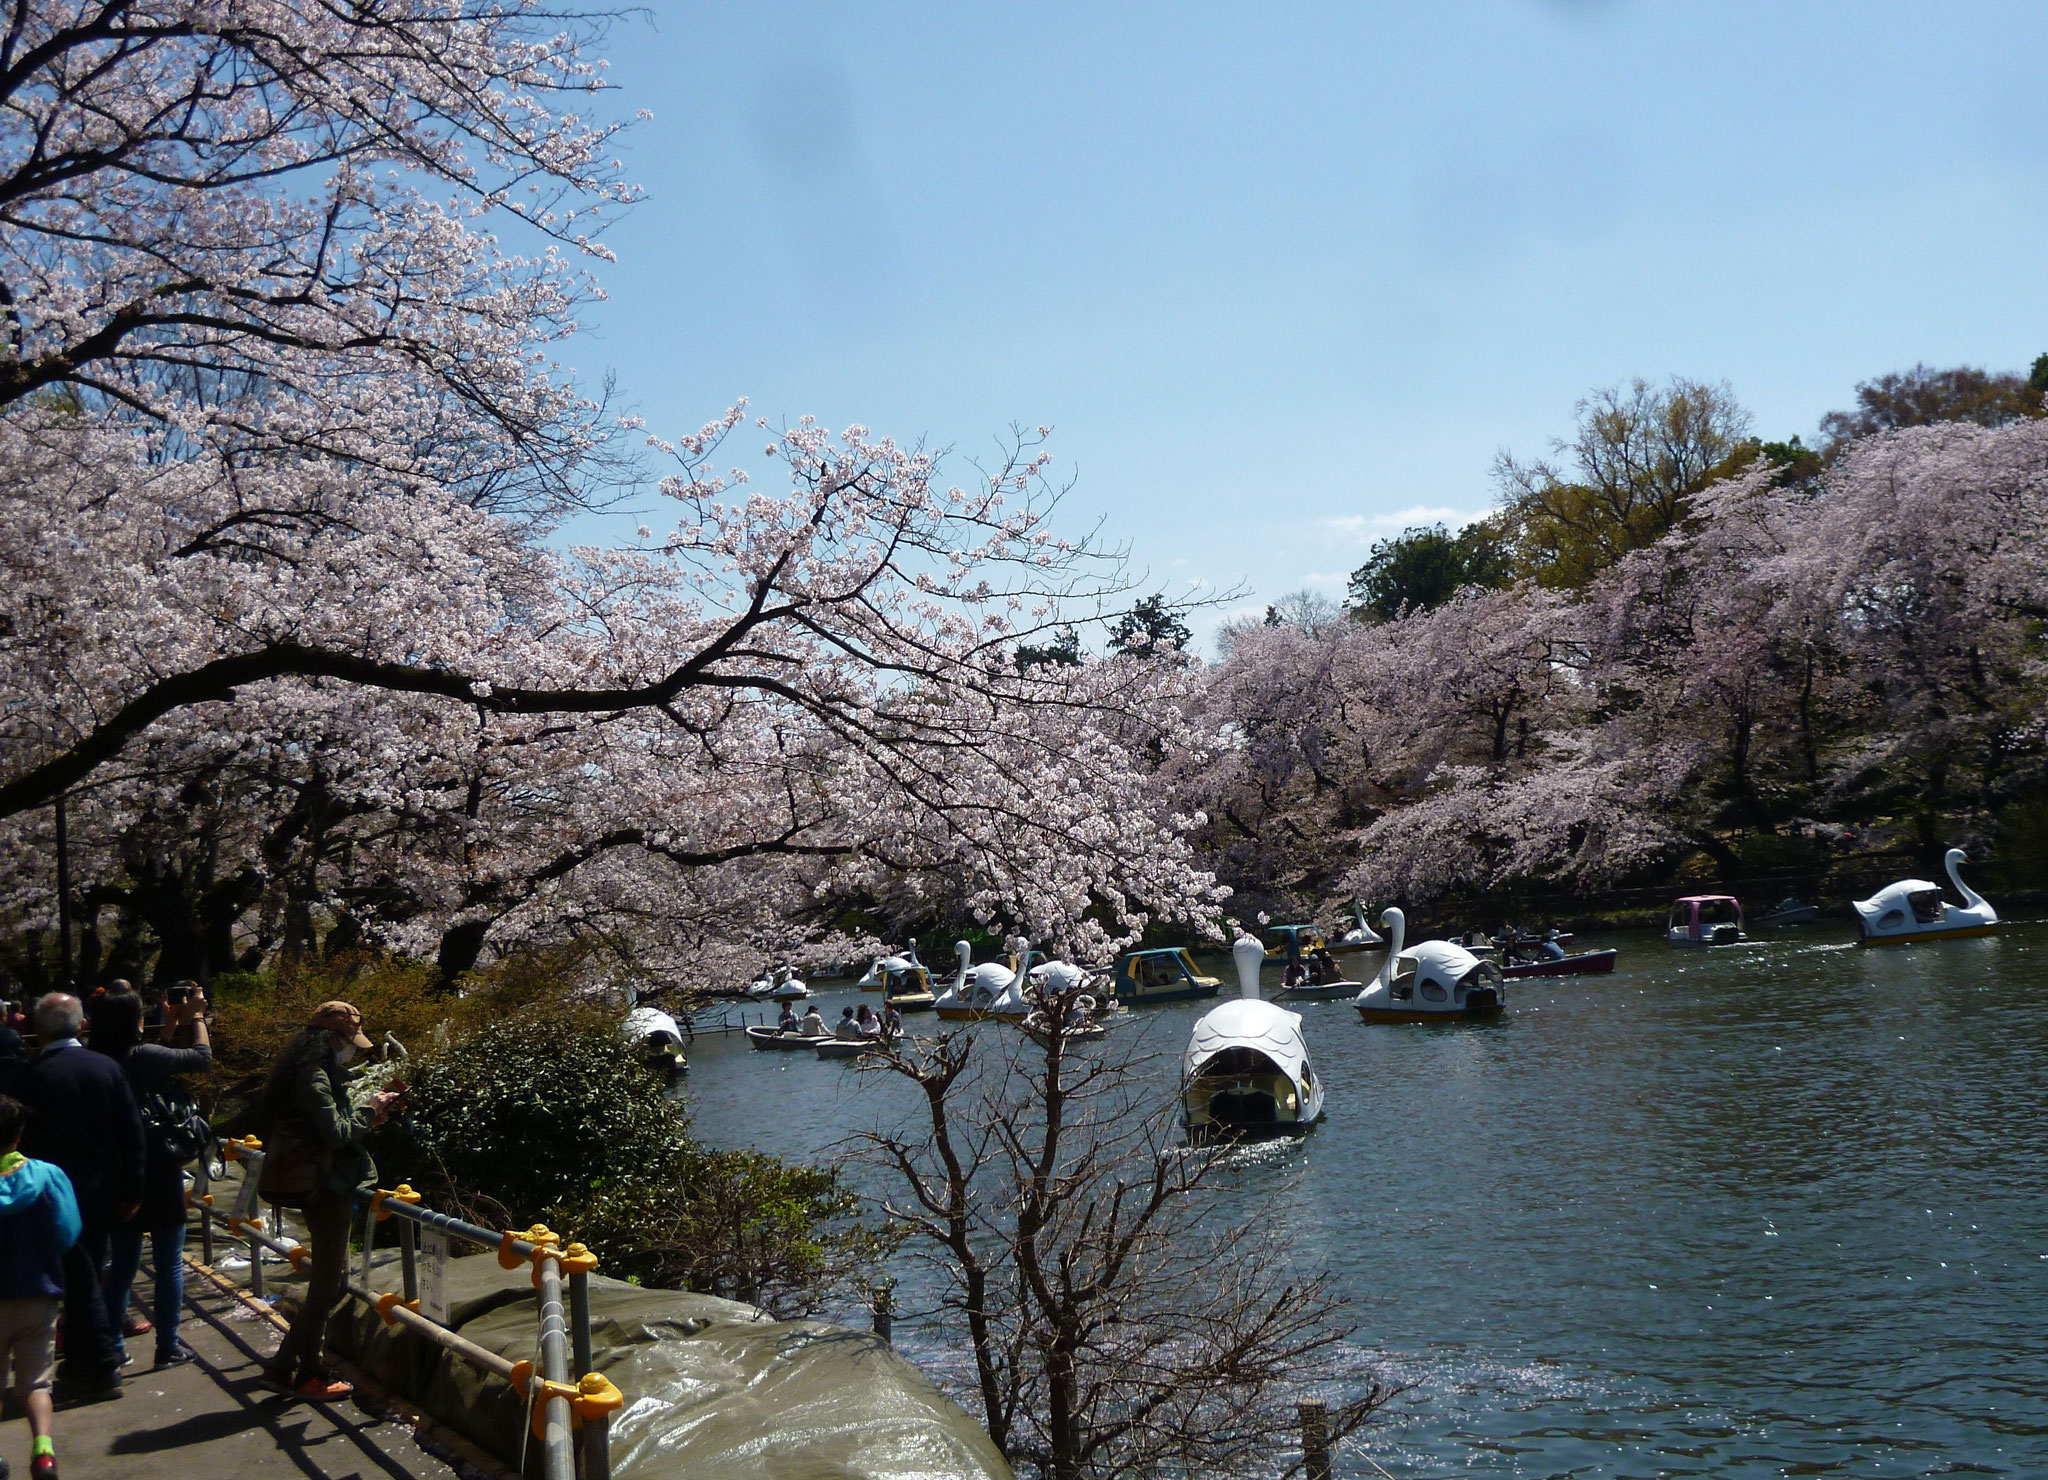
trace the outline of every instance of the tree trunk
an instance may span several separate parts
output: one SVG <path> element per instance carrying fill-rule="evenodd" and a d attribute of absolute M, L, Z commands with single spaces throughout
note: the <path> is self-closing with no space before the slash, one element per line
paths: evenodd
<path fill-rule="evenodd" d="M 437 959 L 438 978 L 437 985 L 442 992 L 452 993 L 459 978 L 475 967 L 491 923 L 484 920 L 464 922 L 451 927 L 443 933 Z"/>
<path fill-rule="evenodd" d="M 1799 709 L 1800 736 L 1806 779 L 1810 785 L 1818 780 L 1817 751 L 1812 722 L 1812 707 L 1815 666 L 1814 658 L 1810 650 L 1806 655 Z"/>
<path fill-rule="evenodd" d="M 1068 1346 L 1072 1333 L 1062 1331 L 1058 1342 L 1048 1354 L 1048 1413 L 1047 1426 L 1050 1437 L 1051 1474 L 1054 1480 L 1081 1480 L 1083 1447 L 1082 1416 L 1078 1410 L 1078 1390 L 1072 1350 Z"/>

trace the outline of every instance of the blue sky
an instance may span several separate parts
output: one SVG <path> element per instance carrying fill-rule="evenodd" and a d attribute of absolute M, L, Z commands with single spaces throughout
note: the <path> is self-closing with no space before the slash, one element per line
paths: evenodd
<path fill-rule="evenodd" d="M 1250 588 L 1249 606 L 1306 584 L 1336 595 L 1372 540 L 1421 518 L 1461 519 L 1490 505 L 1496 451 L 1540 454 L 1587 390 L 1635 375 L 1728 379 L 1765 436 L 1805 435 L 1865 377 L 1918 362 L 2022 367 L 2048 346 L 2048 5 L 1640 4 L 1625 0 L 1521 0 L 1425 6 L 658 4 L 651 20 L 622 23 L 609 50 L 622 103 L 654 112 L 627 137 L 626 162 L 650 197 L 606 238 L 620 256 L 575 361 L 587 376 L 615 372 L 622 397 L 663 434 L 695 427 L 741 395 L 770 419 L 801 416 L 979 451 L 1012 422 L 1051 425 L 1076 531 L 1100 517 L 1161 588 Z"/>

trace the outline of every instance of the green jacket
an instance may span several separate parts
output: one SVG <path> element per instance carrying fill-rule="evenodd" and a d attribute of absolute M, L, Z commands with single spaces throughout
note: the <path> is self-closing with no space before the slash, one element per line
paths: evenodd
<path fill-rule="evenodd" d="M 374 1187 L 377 1174 L 375 1163 L 362 1142 L 372 1128 L 375 1115 L 369 1106 L 354 1107 L 348 1099 L 346 1076 L 329 1051 L 302 1064 L 294 1081 L 287 1114 L 332 1158 L 327 1187 L 335 1195 L 351 1195 L 359 1188 Z"/>

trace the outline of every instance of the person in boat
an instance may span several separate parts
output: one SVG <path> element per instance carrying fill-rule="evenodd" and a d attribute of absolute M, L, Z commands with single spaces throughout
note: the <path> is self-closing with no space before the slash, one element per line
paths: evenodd
<path fill-rule="evenodd" d="M 827 1027 L 817 1006 L 814 1002 L 808 1009 L 800 1024 L 800 1032 L 807 1037 L 827 1037 Z"/>
<path fill-rule="evenodd" d="M 834 1037 L 844 1040 L 857 1039 L 862 1036 L 853 1006 L 843 1008 L 842 1016 L 834 1030 Z"/>
<path fill-rule="evenodd" d="M 1309 970 L 1305 963 L 1298 959 L 1289 961 L 1284 969 L 1282 983 L 1283 990 L 1290 990 L 1307 984 L 1309 980 Z"/>
<path fill-rule="evenodd" d="M 901 1036 L 903 1029 L 903 1020 L 899 1011 L 892 1005 L 886 1005 L 881 1018 L 881 1027 L 882 1035 L 889 1040 L 893 1040 Z"/>
<path fill-rule="evenodd" d="M 1558 932 L 1553 927 L 1539 946 L 1539 953 L 1543 959 L 1553 961 L 1565 959 L 1567 953 L 1557 938 Z"/>
<path fill-rule="evenodd" d="M 1328 985 L 1340 979 L 1340 974 L 1334 956 L 1326 946 L 1319 945 L 1310 952 L 1308 960 L 1309 982 L 1314 985 Z"/>
<path fill-rule="evenodd" d="M 856 1036 L 866 1039 L 879 1039 L 882 1035 L 882 1027 L 880 1019 L 866 1003 L 859 1005 L 855 1019 L 855 1028 Z"/>
<path fill-rule="evenodd" d="M 786 1001 L 782 1003 L 778 1024 L 778 1032 L 785 1034 L 799 1032 L 800 1022 L 791 1002 Z"/>

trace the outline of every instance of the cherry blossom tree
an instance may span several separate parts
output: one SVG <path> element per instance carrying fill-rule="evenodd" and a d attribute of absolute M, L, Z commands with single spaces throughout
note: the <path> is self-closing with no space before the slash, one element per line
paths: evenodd
<path fill-rule="evenodd" d="M 1149 770 L 1179 722 L 1178 680 L 1139 658 L 1019 674 L 1016 652 L 1059 624 L 1125 614 L 1118 562 L 1056 537 L 1041 434 L 1015 438 L 997 464 L 951 486 L 935 453 L 806 422 L 769 433 L 787 487 L 765 495 L 710 460 L 741 412 L 651 451 L 676 461 L 656 493 L 670 513 L 629 548 L 561 551 L 542 542 L 563 514 L 613 491 L 621 433 L 560 362 L 608 214 L 634 199 L 612 156 L 601 65 L 585 58 L 607 21 L 524 5 L 60 4 L 21 11 L 0 48 L 0 461 L 9 593 L 0 602 L 0 820 L 34 840 L 54 799 L 71 796 L 91 890 L 141 909 L 132 851 L 151 838 L 153 899 L 242 898 L 259 876 L 249 948 L 305 949 L 321 929 L 433 950 L 453 976 L 486 947 L 638 922 L 620 949 L 761 932 L 793 902 L 889 891 L 1010 918 L 1048 941 L 1102 942 L 1213 896 Z"/>
<path fill-rule="evenodd" d="M 681 516 L 667 538 L 558 556 L 529 544 L 509 521 L 456 495 L 378 495 L 352 467 L 265 462 L 227 477 L 207 461 L 150 461 L 147 439 L 60 413 L 0 425 L 19 496 L 5 500 L 14 624 L 1 643 L 8 755 L 54 754 L 155 794 L 193 769 L 288 770 L 291 806 L 317 797 L 325 826 L 287 828 L 294 842 L 349 863 L 313 895 L 418 950 L 429 931 L 450 974 L 468 966 L 493 930 L 514 942 L 682 897 L 647 876 L 771 857 L 830 868 L 786 893 L 910 891 L 927 905 L 1004 918 L 1050 942 L 1101 952 L 1154 916 L 1197 913 L 1218 896 L 1189 853 L 1149 758 L 1178 739 L 1187 676 L 1175 664 L 1128 657 L 1017 671 L 1012 648 L 1062 611 L 1115 595 L 1115 565 L 1056 539 L 1027 495 L 1042 482 L 1043 453 L 1018 451 L 971 489 L 935 486 L 936 459 L 854 430 L 836 438 L 807 423 L 780 433 L 770 449 L 791 485 L 774 498 L 703 462 L 737 412 L 676 447 L 681 470 L 663 486 Z M 292 499 L 309 519 L 274 545 L 257 525 L 228 548 L 183 538 L 265 479 L 264 499 Z M 331 864 L 294 865 L 310 881 Z"/>
<path fill-rule="evenodd" d="M 1421 902 L 1549 887 L 1591 892 L 1662 875 L 1697 853 L 1727 878 L 1742 874 L 1771 837 L 1852 837 L 1939 853 L 1938 837 L 1987 836 L 1999 809 L 2048 785 L 2039 624 L 2048 607 L 2048 433 L 2033 419 L 1996 428 L 1952 423 L 1860 439 L 1813 477 L 1788 484 L 1763 467 L 1698 490 L 1686 518 L 1654 542 L 1621 555 L 1571 597 L 1526 584 L 1504 592 L 1467 591 L 1436 611 L 1305 640 L 1300 633 L 1241 632 L 1208 679 L 1201 715 L 1216 736 L 1210 759 L 1182 774 L 1185 802 L 1211 816 L 1202 841 L 1225 883 L 1309 904 L 1354 894 Z"/>
<path fill-rule="evenodd" d="M 549 360 L 545 347 L 574 331 L 576 304 L 593 290 L 573 263 L 606 255 L 596 240 L 607 211 L 634 198 L 610 152 L 617 123 L 594 120 L 603 72 L 582 56 L 606 22 L 527 4 L 394 2 L 365 8 L 251 0 L 56 0 L 17 8 L 0 48 L 0 296 L 9 342 L 0 363 L 0 409 L 55 392 L 174 431 L 183 450 L 238 455 L 267 450 L 358 461 L 396 477 L 434 475 L 482 502 L 538 514 L 575 497 L 574 466 L 597 434 L 592 408 Z M 534 239 L 533 251 L 509 252 L 480 223 L 494 216 Z"/>

